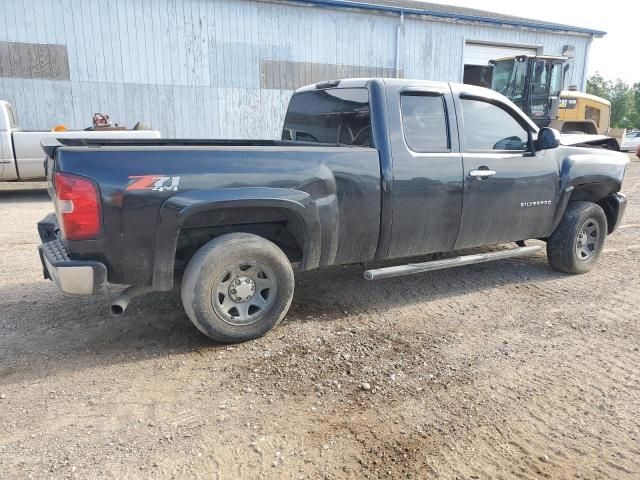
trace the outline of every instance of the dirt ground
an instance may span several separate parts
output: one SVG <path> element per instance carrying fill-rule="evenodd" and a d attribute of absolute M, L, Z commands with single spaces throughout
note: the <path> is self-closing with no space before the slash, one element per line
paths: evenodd
<path fill-rule="evenodd" d="M 630 202 L 623 225 L 608 241 L 598 267 L 588 275 L 570 276 L 552 271 L 543 252 L 535 256 L 367 283 L 356 265 L 299 274 L 293 307 L 283 323 L 263 339 L 235 346 L 215 345 L 192 327 L 182 309 L 178 294 L 153 294 L 137 299 L 126 315 L 112 319 L 102 298 L 64 296 L 49 282 L 41 279 L 35 223 L 52 209 L 42 185 L 0 185 L 0 478 L 154 478 L 260 479 L 409 478 L 479 479 L 496 478 L 640 479 L 640 163 L 637 159 L 628 167 L 624 187 Z"/>

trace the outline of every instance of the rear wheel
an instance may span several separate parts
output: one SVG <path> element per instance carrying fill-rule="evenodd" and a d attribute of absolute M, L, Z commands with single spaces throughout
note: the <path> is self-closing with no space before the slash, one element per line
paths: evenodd
<path fill-rule="evenodd" d="M 556 270 L 575 274 L 589 272 L 595 265 L 603 248 L 607 232 L 607 222 L 606 217 L 601 207 L 591 202 L 577 201 L 569 204 L 560 223 L 547 242 L 547 255 L 550 263 Z"/>
<path fill-rule="evenodd" d="M 259 236 L 243 233 L 234 233 L 219 237 L 205 244 L 191 259 L 185 271 L 181 291 L 183 305 L 187 314 L 196 327 L 204 334 L 218 341 L 227 342 L 240 342 L 256 338 L 266 333 L 283 319 L 290 306 L 294 289 L 294 275 L 288 258 L 275 244 Z"/>

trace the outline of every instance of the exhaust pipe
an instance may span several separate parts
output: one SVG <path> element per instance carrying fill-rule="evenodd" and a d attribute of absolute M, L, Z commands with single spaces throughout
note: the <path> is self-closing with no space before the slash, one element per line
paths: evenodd
<path fill-rule="evenodd" d="M 127 308 L 131 300 L 136 297 L 150 292 L 155 290 L 149 286 L 129 286 L 116 297 L 112 300 L 110 308 L 111 314 L 114 316 L 121 316 Z"/>

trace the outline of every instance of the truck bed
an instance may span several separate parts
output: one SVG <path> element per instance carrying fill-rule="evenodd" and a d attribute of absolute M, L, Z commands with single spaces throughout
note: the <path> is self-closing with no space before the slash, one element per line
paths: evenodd
<path fill-rule="evenodd" d="M 132 285 L 148 285 L 160 278 L 155 270 L 162 255 L 157 252 L 167 242 L 171 244 L 170 265 L 164 269 L 173 277 L 173 262 L 189 239 L 207 235 L 211 225 L 229 223 L 228 217 L 219 221 L 205 211 L 180 224 L 180 231 L 160 232 L 159 226 L 166 227 L 178 221 L 179 212 L 186 208 L 193 212 L 199 204 L 221 205 L 233 200 L 244 202 L 242 211 L 234 210 L 232 215 L 247 214 L 240 221 L 246 228 L 265 223 L 272 225 L 297 221 L 299 215 L 311 215 L 316 235 L 312 248 L 311 267 L 303 264 L 301 269 L 337 263 L 358 263 L 373 258 L 377 244 L 380 219 L 380 167 L 378 151 L 372 148 L 296 141 L 171 139 L 132 140 L 62 139 L 46 143 L 49 172 L 66 172 L 92 179 L 100 189 L 104 236 L 93 241 L 66 241 L 70 254 L 84 258 L 100 256 L 109 269 L 111 282 Z M 286 218 L 274 211 L 274 201 L 301 208 Z M 135 184 L 139 179 L 166 182 L 171 188 L 155 188 Z M 229 210 L 220 210 L 227 217 Z"/>
<path fill-rule="evenodd" d="M 354 145 L 349 145 L 285 140 L 243 139 L 189 139 L 141 138 L 53 138 L 42 141 L 42 147 L 50 158 L 56 148 L 62 146 L 117 147 L 212 147 L 220 146 L 239 147 L 322 147 L 339 147 L 368 148 Z"/>

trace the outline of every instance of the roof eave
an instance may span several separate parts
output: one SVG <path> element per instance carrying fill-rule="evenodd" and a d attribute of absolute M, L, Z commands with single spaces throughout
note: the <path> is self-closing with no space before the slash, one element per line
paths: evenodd
<path fill-rule="evenodd" d="M 529 28 L 540 30 L 585 34 L 597 38 L 603 37 L 608 32 L 586 28 L 561 25 L 550 24 L 533 20 L 501 19 L 463 14 L 451 12 L 451 13 L 436 11 L 428 9 L 422 9 L 388 5 L 383 5 L 359 2 L 350 0 L 288 0 L 296 2 L 323 6 L 349 8 L 413 15 L 428 16 L 439 18 L 445 18 L 473 22 L 477 22 L 501 26 L 509 26 Z"/>

